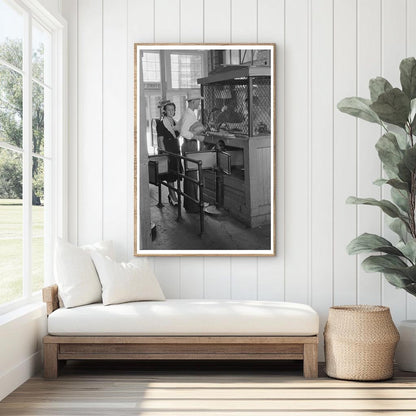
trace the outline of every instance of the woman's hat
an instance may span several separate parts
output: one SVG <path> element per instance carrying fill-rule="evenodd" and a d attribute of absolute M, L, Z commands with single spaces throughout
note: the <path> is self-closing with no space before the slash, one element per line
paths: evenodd
<path fill-rule="evenodd" d="M 196 100 L 197 99 L 201 100 L 205 98 L 201 96 L 199 91 L 192 90 L 188 92 L 186 101 Z"/>

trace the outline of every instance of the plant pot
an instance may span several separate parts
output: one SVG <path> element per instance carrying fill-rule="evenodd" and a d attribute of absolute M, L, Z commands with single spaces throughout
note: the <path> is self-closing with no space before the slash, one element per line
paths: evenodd
<path fill-rule="evenodd" d="M 400 341 L 397 347 L 396 354 L 395 358 L 398 364 L 400 370 L 405 371 L 409 371 L 416 372 L 416 320 L 404 320 L 406 321 L 401 321 L 398 327 L 400 335 Z"/>
<path fill-rule="evenodd" d="M 326 368 L 327 375 L 334 378 L 350 380 L 384 380 L 393 377 L 393 361 L 395 349 L 399 338 L 399 334 L 392 320 L 389 307 L 364 305 L 354 305 L 350 306 L 338 306 L 330 308 L 328 319 L 324 332 Z"/>

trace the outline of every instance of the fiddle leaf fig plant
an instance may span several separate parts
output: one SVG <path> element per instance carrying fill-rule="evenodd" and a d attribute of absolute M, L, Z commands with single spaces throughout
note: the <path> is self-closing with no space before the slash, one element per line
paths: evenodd
<path fill-rule="evenodd" d="M 362 262 L 363 269 L 368 272 L 381 272 L 389 283 L 416 296 L 416 222 L 415 218 L 416 198 L 416 147 L 415 143 L 416 131 L 416 59 L 412 57 L 403 60 L 400 64 L 400 77 L 401 89 L 393 87 L 386 79 L 379 77 L 369 80 L 370 98 L 350 97 L 341 100 L 337 106 L 340 111 L 361 119 L 378 124 L 382 127 L 383 133 L 375 146 L 383 167 L 385 178 L 378 179 L 373 183 L 378 186 L 390 186 L 391 200 L 367 198 L 349 197 L 347 203 L 373 206 L 378 207 L 390 218 L 389 227 L 398 237 L 399 242 L 395 244 L 380 236 L 368 233 L 362 234 L 350 242 L 347 248 L 348 254 L 373 253 Z"/>

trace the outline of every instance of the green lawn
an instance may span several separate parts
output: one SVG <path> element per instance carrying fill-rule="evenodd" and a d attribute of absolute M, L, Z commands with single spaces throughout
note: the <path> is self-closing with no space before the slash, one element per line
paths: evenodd
<path fill-rule="evenodd" d="M 22 239 L 23 231 L 23 213 L 22 200 L 14 199 L 0 199 L 0 305 L 6 302 L 19 298 L 22 294 L 23 256 L 23 243 Z M 43 240 L 43 206 L 32 206 L 32 278 L 33 292 L 41 289 L 43 285 Z"/>

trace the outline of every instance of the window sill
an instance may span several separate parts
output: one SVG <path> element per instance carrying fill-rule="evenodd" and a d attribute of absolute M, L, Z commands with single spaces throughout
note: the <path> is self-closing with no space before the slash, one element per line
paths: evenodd
<path fill-rule="evenodd" d="M 26 297 L 22 297 L 12 301 L 6 303 L 0 304 L 0 317 L 3 315 L 31 304 L 38 302 L 42 302 L 42 290 L 39 290 L 39 291 L 32 293 L 32 295 Z"/>
<path fill-rule="evenodd" d="M 33 300 L 15 308 L 0 315 L 0 327 L 2 326 L 26 317 L 29 315 L 35 314 L 40 317 L 40 314 L 44 314 L 46 318 L 46 311 L 44 303 L 38 299 Z"/>

